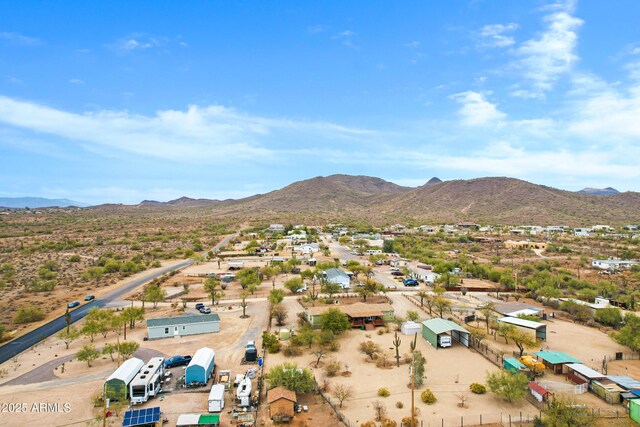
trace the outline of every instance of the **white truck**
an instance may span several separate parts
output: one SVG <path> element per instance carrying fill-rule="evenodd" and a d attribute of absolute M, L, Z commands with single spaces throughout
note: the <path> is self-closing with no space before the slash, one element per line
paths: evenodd
<path fill-rule="evenodd" d="M 218 412 L 222 412 L 225 405 L 224 397 L 225 393 L 225 384 L 216 384 L 212 386 L 208 399 L 208 411 L 214 413 Z"/>
<path fill-rule="evenodd" d="M 438 345 L 443 348 L 450 347 L 451 347 L 452 343 L 452 340 L 450 335 L 438 335 Z"/>

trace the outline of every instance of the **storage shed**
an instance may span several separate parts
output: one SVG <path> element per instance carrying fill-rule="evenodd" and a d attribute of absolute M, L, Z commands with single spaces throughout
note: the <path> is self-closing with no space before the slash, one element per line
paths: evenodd
<path fill-rule="evenodd" d="M 590 390 L 610 404 L 616 404 L 621 403 L 622 399 L 622 394 L 626 391 L 624 389 L 612 381 L 606 378 L 599 380 L 593 380 L 590 385 Z"/>
<path fill-rule="evenodd" d="M 178 418 L 176 425 L 176 427 L 218 427 L 220 424 L 220 414 L 181 414 Z"/>
<path fill-rule="evenodd" d="M 503 361 L 503 368 L 515 374 L 521 371 L 526 370 L 526 366 L 515 358 L 504 358 Z"/>
<path fill-rule="evenodd" d="M 529 390 L 531 394 L 538 402 L 542 402 L 547 400 L 550 393 L 550 392 L 540 385 L 538 383 L 531 381 L 528 386 Z"/>
<path fill-rule="evenodd" d="M 199 383 L 206 384 L 208 381 L 214 370 L 215 364 L 215 354 L 214 350 L 206 347 L 198 349 L 187 367 L 185 373 L 185 384 Z"/>
<path fill-rule="evenodd" d="M 269 414 L 271 419 L 285 421 L 292 418 L 295 414 L 295 404 L 297 400 L 296 393 L 281 386 L 272 389 L 267 392 L 267 401 L 269 405 Z"/>
<path fill-rule="evenodd" d="M 422 337 L 429 342 L 434 348 L 438 349 L 438 335 L 450 335 L 452 339 L 459 342 L 468 348 L 470 333 L 465 329 L 452 321 L 439 318 L 433 318 L 422 322 Z"/>
<path fill-rule="evenodd" d="M 530 333 L 534 336 L 536 340 L 546 340 L 546 324 L 517 317 L 504 317 L 498 320 L 498 322 L 512 325 L 516 327 L 517 329 L 525 332 Z"/>
<path fill-rule="evenodd" d="M 562 352 L 550 351 L 540 351 L 534 353 L 544 364 L 556 374 L 567 373 L 568 369 L 564 366 L 567 364 L 578 363 L 578 364 L 582 363 L 582 362 Z"/>
<path fill-rule="evenodd" d="M 411 321 L 408 321 L 401 324 L 401 332 L 406 335 L 412 335 L 419 334 L 421 331 L 421 325 L 415 322 Z"/>
<path fill-rule="evenodd" d="M 632 420 L 640 424 L 640 404 L 639 399 L 629 400 L 629 415 Z"/>
<path fill-rule="evenodd" d="M 199 334 L 210 333 L 215 333 L 220 331 L 220 319 L 218 314 L 213 313 L 211 314 L 190 314 L 182 316 L 178 316 L 163 318 L 147 319 L 147 335 L 149 339 L 155 339 L 171 337 L 176 337 Z"/>
<path fill-rule="evenodd" d="M 140 359 L 134 357 L 127 360 L 114 371 L 107 379 L 104 384 L 106 395 L 113 400 L 126 400 L 128 395 L 128 389 L 131 382 L 140 371 L 144 365 L 144 362 Z"/>
<path fill-rule="evenodd" d="M 595 380 L 601 380 L 606 379 L 606 376 L 594 370 L 583 364 L 566 364 L 567 371 L 567 378 L 578 384 L 589 384 Z"/>

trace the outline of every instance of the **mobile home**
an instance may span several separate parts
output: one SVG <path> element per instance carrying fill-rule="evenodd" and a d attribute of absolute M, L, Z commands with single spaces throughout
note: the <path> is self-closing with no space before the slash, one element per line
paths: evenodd
<path fill-rule="evenodd" d="M 129 387 L 131 403 L 136 404 L 147 402 L 152 397 L 156 396 L 161 390 L 162 380 L 164 373 L 164 357 L 154 357 L 145 365 L 131 382 Z"/>

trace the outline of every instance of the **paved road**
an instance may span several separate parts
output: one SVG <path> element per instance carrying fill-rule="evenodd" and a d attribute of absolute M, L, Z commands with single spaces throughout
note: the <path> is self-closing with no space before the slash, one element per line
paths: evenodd
<path fill-rule="evenodd" d="M 103 297 L 83 305 L 71 312 L 71 323 L 74 323 L 83 318 L 91 308 L 104 306 L 119 299 L 128 293 L 140 286 L 166 273 L 184 268 L 194 263 L 192 260 L 186 260 L 170 266 L 160 269 L 153 273 L 148 274 L 134 280 L 109 293 Z M 0 364 L 19 354 L 44 339 L 56 333 L 66 327 L 65 315 L 63 315 L 0 347 Z M 238 234 L 233 234 L 226 237 L 211 249 L 214 251 L 226 244 Z"/>

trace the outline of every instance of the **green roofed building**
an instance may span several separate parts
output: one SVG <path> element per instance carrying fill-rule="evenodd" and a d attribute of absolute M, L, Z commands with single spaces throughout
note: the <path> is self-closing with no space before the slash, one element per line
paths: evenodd
<path fill-rule="evenodd" d="M 504 358 L 503 361 L 503 367 L 504 369 L 509 371 L 514 374 L 515 374 L 523 370 L 526 370 L 526 366 L 519 361 L 515 358 Z"/>
<path fill-rule="evenodd" d="M 451 341 L 453 340 L 459 342 L 468 348 L 470 333 L 464 328 L 452 321 L 439 318 L 433 318 L 422 322 L 422 337 L 429 342 L 434 348 L 451 346 Z"/>
<path fill-rule="evenodd" d="M 144 365 L 144 362 L 140 359 L 134 357 L 127 360 L 114 371 L 107 379 L 104 384 L 104 390 L 108 398 L 117 401 L 127 401 L 129 385 L 133 379 L 140 371 Z"/>
<path fill-rule="evenodd" d="M 217 313 L 211 314 L 192 314 L 163 318 L 147 319 L 148 339 L 154 339 L 184 336 L 189 335 L 220 332 L 220 319 Z"/>
<path fill-rule="evenodd" d="M 220 424 L 220 414 L 181 414 L 178 418 L 176 425 L 178 427 L 218 427 Z"/>
<path fill-rule="evenodd" d="M 582 362 L 567 354 L 562 352 L 554 351 L 540 351 L 534 353 L 544 364 L 556 374 L 567 373 L 569 369 L 564 366 L 567 364 L 571 364 L 576 363 L 580 364 Z"/>

